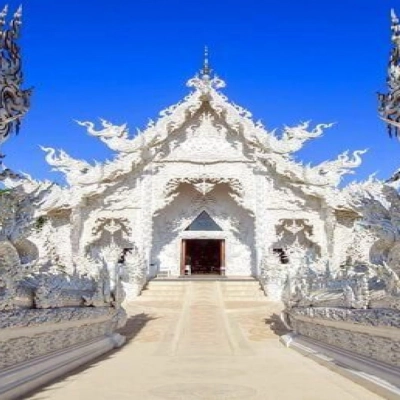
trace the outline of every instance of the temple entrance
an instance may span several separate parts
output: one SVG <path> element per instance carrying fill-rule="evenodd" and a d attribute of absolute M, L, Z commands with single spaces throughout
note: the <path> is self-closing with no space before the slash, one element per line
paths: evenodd
<path fill-rule="evenodd" d="M 182 243 L 181 274 L 215 274 L 220 275 L 224 270 L 225 246 L 225 241 L 220 239 L 184 239 Z"/>

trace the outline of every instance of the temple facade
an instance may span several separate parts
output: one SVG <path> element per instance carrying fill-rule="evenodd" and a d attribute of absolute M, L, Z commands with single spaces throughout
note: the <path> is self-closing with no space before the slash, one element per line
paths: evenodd
<path fill-rule="evenodd" d="M 312 127 L 307 123 L 284 128 L 280 135 L 267 131 L 261 122 L 254 121 L 249 111 L 229 101 L 221 91 L 226 84 L 209 70 L 207 59 L 200 73 L 187 82 L 191 92 L 180 102 L 160 112 L 159 119 L 131 138 L 126 126 L 116 126 L 102 119 L 100 129 L 90 122 L 80 122 L 90 135 L 97 137 L 115 153 L 114 160 L 94 164 L 74 159 L 63 151 L 44 147 L 47 162 L 55 169 L 64 173 L 67 185 L 63 187 L 30 179 L 24 181 L 25 191 L 34 190 L 39 184 L 47 190 L 36 212 L 37 226 L 28 238 L 18 245 L 20 254 L 46 268 L 96 275 L 106 266 L 124 263 L 125 287 L 128 299 L 134 298 L 148 279 L 157 276 L 175 277 L 192 274 L 224 275 L 228 277 L 250 276 L 267 279 L 266 292 L 272 298 L 280 298 L 287 276 L 310 263 L 337 268 L 346 260 L 355 234 L 354 223 L 358 218 L 338 186 L 342 176 L 361 164 L 360 151 L 342 154 L 335 160 L 312 166 L 294 161 L 293 155 L 308 140 L 317 138 L 332 124 L 322 124 Z"/>

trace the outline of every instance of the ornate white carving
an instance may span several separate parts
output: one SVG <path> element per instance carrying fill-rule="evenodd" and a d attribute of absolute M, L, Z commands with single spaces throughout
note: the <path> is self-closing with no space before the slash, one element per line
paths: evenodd
<path fill-rule="evenodd" d="M 254 122 L 250 112 L 231 102 L 219 91 L 224 82 L 209 72 L 203 72 L 187 83 L 194 90 L 180 102 L 160 112 L 160 118 L 149 122 L 144 131 L 131 136 L 126 125 L 114 125 L 102 119 L 100 129 L 90 122 L 80 122 L 91 136 L 97 137 L 116 153 L 112 160 L 93 164 L 73 158 L 63 151 L 44 147 L 47 162 L 66 177 L 67 187 L 34 181 L 30 178 L 10 180 L 10 185 L 19 185 L 22 191 L 44 190 L 34 215 L 44 217 L 47 222 L 39 231 L 32 232 L 27 238 L 39 248 L 37 266 L 47 271 L 52 267 L 70 274 L 77 272 L 99 280 L 97 294 L 99 301 L 120 303 L 118 286 L 120 269 L 130 271 L 124 285 L 128 299 L 133 299 L 140 291 L 145 279 L 156 274 L 160 270 L 168 270 L 173 274 L 179 274 L 181 239 L 197 237 L 226 239 L 226 274 L 231 275 L 247 275 L 260 276 L 260 269 L 269 286 L 266 290 L 270 296 L 279 298 L 288 276 L 294 276 L 312 263 L 317 264 L 326 257 L 331 257 L 347 237 L 353 235 L 354 210 L 345 195 L 337 186 L 344 174 L 349 173 L 361 163 L 361 150 L 350 156 L 346 151 L 335 160 L 311 166 L 295 162 L 291 154 L 301 149 L 305 142 L 319 137 L 333 124 L 322 124 L 312 127 L 306 122 L 293 127 L 284 127 L 281 135 L 266 130 L 260 122 Z M 206 211 L 221 228 L 221 232 L 186 232 L 186 228 L 202 211 Z M 271 253 L 273 246 L 283 249 L 289 258 L 289 264 L 283 264 Z M 338 224 L 335 216 L 341 209 L 353 215 L 345 224 Z M 118 260 L 125 249 L 132 249 L 126 255 L 125 266 L 118 266 Z"/>
<path fill-rule="evenodd" d="M 96 131 L 94 128 L 94 123 L 87 121 L 83 122 L 77 121 L 78 124 L 87 128 L 87 132 L 91 135 L 99 138 L 103 142 L 112 150 L 118 152 L 126 153 L 130 153 L 135 152 L 139 150 L 143 143 L 139 140 L 135 139 L 129 139 L 129 134 L 126 123 L 120 126 L 114 125 L 107 121 L 101 118 L 101 124 L 103 129 Z"/>
<path fill-rule="evenodd" d="M 375 312 L 377 310 L 345 310 L 324 308 L 321 310 L 312 308 L 304 310 L 293 310 L 289 315 L 293 330 L 298 334 L 332 346 L 340 348 L 369 358 L 370 361 L 379 361 L 388 364 L 388 368 L 392 366 L 400 367 L 400 360 L 398 354 L 398 337 L 394 332 L 393 327 L 398 328 L 399 313 L 394 313 L 389 310 L 382 310 L 379 314 Z M 392 327 L 386 323 L 390 317 L 393 319 Z M 349 330 L 349 322 L 354 322 L 354 328 Z M 368 320 L 373 322 L 373 326 L 368 326 Z"/>
<path fill-rule="evenodd" d="M 8 11 L 7 5 L 0 13 L 0 51 L 1 67 L 0 71 L 1 81 L 0 86 L 1 90 L 0 95 L 1 99 L 0 104 L 0 145 L 8 139 L 10 134 L 13 130 L 18 133 L 22 118 L 29 108 L 29 101 L 32 90 L 22 90 L 23 76 L 21 65 L 21 60 L 20 51 L 16 41 L 19 37 L 22 12 L 22 7 L 18 8 L 9 24 L 9 29 L 5 28 L 5 21 Z"/>
<path fill-rule="evenodd" d="M 374 236 L 375 240 L 371 248 L 365 250 L 369 251 L 370 260 L 376 263 L 382 264 L 385 262 L 396 271 L 400 271 L 399 267 L 400 257 L 400 232 L 399 228 L 400 214 L 400 197 L 396 189 L 389 185 L 373 179 L 361 184 L 353 184 L 348 187 L 346 191 L 346 196 L 348 196 L 348 201 L 362 216 L 360 229 L 370 230 Z"/>
<path fill-rule="evenodd" d="M 19 310 L 10 311 L 0 315 L 0 339 L 2 354 L 0 365 L 1 370 L 50 353 L 73 346 L 105 335 L 109 335 L 126 322 L 126 314 L 122 311 L 107 307 L 91 307 L 79 308 L 68 307 L 62 308 Z"/>
<path fill-rule="evenodd" d="M 123 272 L 123 277 L 122 281 L 125 292 L 127 293 L 126 298 L 127 302 L 134 300 L 140 293 L 142 289 L 146 282 L 146 264 L 144 258 L 139 250 L 136 245 L 133 245 L 127 252 L 122 264 Z"/>
<path fill-rule="evenodd" d="M 378 110 L 382 120 L 386 122 L 390 137 L 393 132 L 395 136 L 398 136 L 400 127 L 399 118 L 399 100 L 400 78 L 400 27 L 399 20 L 394 10 L 391 10 L 391 25 L 392 37 L 391 37 L 393 46 L 390 55 L 388 66 L 387 78 L 386 80 L 389 91 L 387 94 L 378 94 L 380 105 Z"/>

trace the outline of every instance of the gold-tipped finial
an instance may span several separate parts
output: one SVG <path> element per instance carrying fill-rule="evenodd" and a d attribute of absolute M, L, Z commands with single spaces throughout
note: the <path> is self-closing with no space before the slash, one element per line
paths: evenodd
<path fill-rule="evenodd" d="M 208 76 L 210 75 L 212 70 L 211 69 L 209 66 L 209 57 L 208 46 L 205 46 L 204 51 L 204 57 L 203 66 L 201 70 L 201 75 L 204 76 Z"/>

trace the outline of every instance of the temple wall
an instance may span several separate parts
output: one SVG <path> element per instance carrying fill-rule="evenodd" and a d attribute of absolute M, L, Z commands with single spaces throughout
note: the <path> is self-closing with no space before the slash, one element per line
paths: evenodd
<path fill-rule="evenodd" d="M 258 215 L 257 223 L 257 228 L 260 232 L 258 236 L 261 240 L 258 243 L 259 248 L 263 250 L 263 257 L 267 256 L 274 248 L 278 248 L 291 244 L 297 235 L 296 229 L 292 232 L 290 225 L 298 226 L 296 228 L 307 227 L 308 239 L 299 240 L 301 245 L 308 246 L 314 249 L 315 256 L 319 257 L 323 257 L 327 256 L 328 250 L 328 243 L 326 231 L 326 227 L 325 212 L 320 200 L 306 195 L 295 188 L 289 186 L 278 177 L 275 180 L 268 176 L 259 176 L 257 180 L 261 183 L 257 185 L 258 190 L 263 186 L 263 193 L 258 195 L 257 209 Z"/>
<path fill-rule="evenodd" d="M 56 378 L 114 348 L 122 345 L 125 339 L 121 335 L 115 334 L 116 329 L 125 323 L 125 318 L 120 316 L 116 309 L 108 307 L 67 307 L 47 309 L 19 309 L 0 313 L 0 345 L 2 357 L 0 359 L 0 398 L 5 400 L 19 398 L 26 393 Z"/>
<path fill-rule="evenodd" d="M 72 259 L 80 272 L 98 273 L 98 266 L 79 262 L 89 256 L 102 262 L 101 250 L 114 242 L 121 248 L 134 248 L 142 263 L 148 279 L 155 276 L 160 271 L 166 271 L 175 276 L 180 274 L 182 240 L 192 238 L 225 239 L 225 260 L 226 274 L 230 276 L 260 276 L 262 265 L 273 250 L 292 243 L 294 236 L 290 240 L 289 225 L 296 224 L 308 230 L 309 239 L 300 239 L 302 245 L 310 247 L 315 257 L 329 257 L 329 239 L 340 259 L 344 258 L 345 249 L 351 236 L 352 227 L 347 224 L 335 224 L 332 239 L 327 238 L 326 210 L 319 199 L 306 195 L 299 189 L 289 185 L 285 179 L 257 169 L 255 164 L 249 161 L 204 163 L 171 160 L 167 162 L 154 162 L 108 187 L 101 195 L 92 197 L 73 209 L 70 215 L 51 216 L 51 224 L 45 224 L 41 235 L 42 245 L 48 237 L 61 264 L 72 268 Z M 186 228 L 202 211 L 206 211 L 221 228 L 222 232 L 186 232 Z M 141 284 L 136 284 L 134 292 L 140 292 Z M 110 222 L 116 231 L 110 231 Z M 285 233 L 283 241 L 278 238 Z"/>
<path fill-rule="evenodd" d="M 74 259 L 87 256 L 99 258 L 99 251 L 111 243 L 111 235 L 121 248 L 133 246 L 138 249 L 148 277 L 155 276 L 159 270 L 168 271 L 173 275 L 180 275 L 181 239 L 190 238 L 213 238 L 226 239 L 226 274 L 259 276 L 263 258 L 276 247 L 280 248 L 277 237 L 283 225 L 289 223 L 309 223 L 314 247 L 318 256 L 326 256 L 328 252 L 325 215 L 320 200 L 305 195 L 299 190 L 289 186 L 278 176 L 272 176 L 256 170 L 253 162 L 224 162 L 205 164 L 172 161 L 165 163 L 151 163 L 143 170 L 125 177 L 122 181 L 111 186 L 101 195 L 90 199 L 73 210 L 69 218 L 55 216 L 51 224 L 58 229 L 43 228 L 44 237 L 50 235 L 57 252 L 64 258 Z M 205 209 L 221 228 L 223 232 L 185 232 L 186 227 Z M 335 227 L 334 241 L 342 239 L 352 229 L 342 224 Z M 116 224 L 119 231 L 112 234 L 106 230 L 109 221 Z M 203 184 L 210 185 L 210 189 L 203 193 Z M 84 266 L 76 266 L 86 273 Z"/>
<path fill-rule="evenodd" d="M 32 230 L 26 240 L 34 244 L 38 253 L 36 257 L 32 254 L 28 254 L 27 261 L 38 261 L 45 271 L 52 267 L 70 273 L 74 272 L 72 262 L 74 255 L 71 237 L 73 230 L 73 226 L 70 219 L 70 213 L 66 211 L 53 215 L 49 215 L 41 219 L 37 219 Z"/>
<path fill-rule="evenodd" d="M 354 225 L 355 223 L 354 215 L 352 218 L 342 214 L 343 213 L 337 213 L 335 227 L 333 237 L 333 251 L 331 257 L 331 263 L 334 268 L 338 268 L 345 263 L 350 255 L 349 253 L 349 249 L 356 239 L 356 234 Z M 364 258 L 360 258 L 353 261 L 362 261 L 367 260 L 368 251 L 364 248 L 360 248 L 360 253 L 365 252 Z"/>
<path fill-rule="evenodd" d="M 286 324 L 292 329 L 292 333 L 282 337 L 281 341 L 298 351 L 340 373 L 351 371 L 361 377 L 370 386 L 379 388 L 379 393 L 386 398 L 398 398 L 398 384 L 400 376 L 400 311 L 395 309 L 359 309 L 316 307 L 309 308 L 295 307 L 285 313 Z"/>

